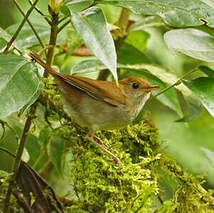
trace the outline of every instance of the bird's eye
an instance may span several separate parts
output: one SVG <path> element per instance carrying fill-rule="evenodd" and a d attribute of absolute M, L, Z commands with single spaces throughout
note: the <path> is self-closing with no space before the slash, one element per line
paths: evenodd
<path fill-rule="evenodd" d="M 132 84 L 132 87 L 135 89 L 139 88 L 139 84 L 135 82 L 135 83 Z"/>

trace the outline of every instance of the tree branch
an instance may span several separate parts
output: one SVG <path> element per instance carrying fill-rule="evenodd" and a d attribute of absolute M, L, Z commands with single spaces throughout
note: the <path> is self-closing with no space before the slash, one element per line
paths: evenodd
<path fill-rule="evenodd" d="M 4 203 L 4 212 L 7 213 L 8 213 L 8 210 L 10 199 L 11 194 L 15 179 L 18 173 L 19 168 L 21 160 L 22 153 L 23 153 L 27 136 L 30 129 L 31 124 L 33 119 L 34 119 L 37 105 L 37 102 L 36 102 L 31 106 L 30 110 L 29 115 L 27 118 L 21 138 L 16 154 L 16 156 L 15 161 L 13 167 L 13 175 L 10 180 L 9 183 L 8 189 L 6 195 L 6 197 Z"/>

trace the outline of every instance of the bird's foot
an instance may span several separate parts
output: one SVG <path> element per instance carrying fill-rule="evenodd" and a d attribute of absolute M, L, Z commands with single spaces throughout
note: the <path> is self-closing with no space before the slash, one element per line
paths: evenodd
<path fill-rule="evenodd" d="M 100 138 L 91 133 L 88 134 L 88 139 L 93 143 L 100 148 L 110 156 L 114 159 L 111 159 L 117 163 L 117 164 L 121 166 L 122 164 L 122 163 L 119 158 L 112 153 L 107 149 L 104 147 L 103 148 L 103 144 L 105 146 L 107 146 Z M 98 141 L 97 143 L 95 140 L 95 139 Z"/>

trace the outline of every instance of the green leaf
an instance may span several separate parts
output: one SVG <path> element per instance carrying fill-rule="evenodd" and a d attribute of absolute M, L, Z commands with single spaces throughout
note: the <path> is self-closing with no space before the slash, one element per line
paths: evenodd
<path fill-rule="evenodd" d="M 204 32 L 196 29 L 190 28 L 188 29 L 182 29 L 172 30 L 166 33 L 165 32 L 164 38 L 169 48 L 180 52 L 194 58 L 205 61 L 210 62 L 214 62 L 214 38 L 207 33 Z"/>
<path fill-rule="evenodd" d="M 30 100 L 19 112 L 19 116 L 26 112 L 29 107 L 39 98 L 41 91 L 44 85 L 42 82 L 39 82 L 38 88 L 35 92 Z"/>
<path fill-rule="evenodd" d="M 72 74 L 77 73 L 83 73 L 98 72 L 98 71 L 106 69 L 106 66 L 100 61 L 96 59 L 93 59 L 89 60 L 85 60 L 77 64 L 72 67 L 71 72 Z"/>
<path fill-rule="evenodd" d="M 48 154 L 50 158 L 50 159 L 55 166 L 59 174 L 63 175 L 63 167 L 64 163 L 63 162 L 64 158 L 65 142 L 61 137 L 55 136 L 53 138 L 52 136 L 48 145 Z"/>
<path fill-rule="evenodd" d="M 150 37 L 149 33 L 146 32 L 142 30 L 137 30 L 139 31 L 134 31 L 130 32 L 125 40 L 126 43 L 131 45 L 137 49 L 142 52 L 146 49 L 147 45 L 147 42 Z"/>
<path fill-rule="evenodd" d="M 124 43 L 120 48 L 118 56 L 118 63 L 121 64 L 125 65 L 126 64 L 132 65 L 137 64 L 139 65 L 140 64 L 150 63 L 150 61 L 147 56 L 136 48 L 129 44 Z"/>
<path fill-rule="evenodd" d="M 70 16 L 71 15 L 70 12 L 69 7 L 68 9 L 67 5 L 63 4 L 60 6 L 60 12 L 65 16 Z"/>
<path fill-rule="evenodd" d="M 108 25 L 107 24 L 106 19 L 101 9 L 96 7 L 93 7 L 86 10 L 82 13 L 80 14 L 72 13 L 72 21 L 76 30 L 83 39 L 85 43 L 98 59 L 102 61 L 103 64 L 107 66 L 107 67 L 112 73 L 116 81 L 117 81 L 117 77 L 116 62 L 117 58 L 116 56 L 116 52 L 113 39 L 108 29 Z"/>
<path fill-rule="evenodd" d="M 210 67 L 204 66 L 199 66 L 199 70 L 203 72 L 209 77 L 214 78 L 214 69 L 213 71 Z"/>
<path fill-rule="evenodd" d="M 201 115 L 202 111 L 202 105 L 199 99 L 193 95 L 185 96 L 184 97 L 182 93 L 179 93 L 178 96 L 178 100 L 179 102 L 184 116 L 180 119 L 176 120 L 176 122 L 188 122 L 192 121 L 196 119 Z"/>
<path fill-rule="evenodd" d="M 203 147 L 199 148 L 204 152 L 206 156 L 212 165 L 213 167 L 214 165 L 214 152 L 209 149 Z"/>
<path fill-rule="evenodd" d="M 79 12 L 85 9 L 86 9 L 91 6 L 94 2 L 94 0 L 81 0 L 75 1 L 71 0 L 67 2 L 66 1 L 66 5 L 70 7 L 68 8 L 70 8 L 72 12 Z"/>
<path fill-rule="evenodd" d="M 109 0 L 107 1 L 96 1 L 102 4 L 112 4 L 112 5 L 124 7 L 129 9 L 133 12 L 137 14 L 148 15 L 156 15 L 162 18 L 166 24 L 176 27 L 198 26 L 204 24 L 204 21 L 206 21 L 208 26 L 213 27 L 214 25 L 214 9 L 200 0 L 159 0 L 161 1 L 153 0 L 133 0 L 113 1 Z"/>
<path fill-rule="evenodd" d="M 34 71 L 32 63 L 28 63 L 28 59 L 20 56 L 11 56 L 1 55 L 0 58 L 0 118 L 6 117 L 12 113 L 18 111 L 30 101 L 38 89 L 39 89 L 40 81 Z"/>
<path fill-rule="evenodd" d="M 213 118 L 214 116 L 214 78 L 202 77 L 201 77 L 191 81 L 185 81 L 184 84 L 200 99 L 203 105 L 211 115 Z"/>

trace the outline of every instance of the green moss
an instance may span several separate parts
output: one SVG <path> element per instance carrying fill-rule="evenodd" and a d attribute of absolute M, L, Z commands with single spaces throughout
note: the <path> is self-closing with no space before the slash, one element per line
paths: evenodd
<path fill-rule="evenodd" d="M 214 211 L 212 192 L 208 192 L 203 189 L 201 185 L 201 180 L 187 173 L 161 150 L 161 144 L 158 139 L 158 130 L 150 126 L 142 121 L 141 123 L 124 128 L 120 130 L 108 131 L 99 131 L 95 134 L 100 137 L 110 148 L 113 153 L 119 157 L 123 164 L 120 168 L 116 163 L 110 161 L 109 157 L 102 151 L 89 142 L 84 136 L 87 131 L 64 126 L 59 132 L 69 141 L 69 148 L 73 154 L 72 161 L 69 161 L 73 187 L 76 195 L 76 201 L 74 205 L 67 207 L 67 212 L 101 212 L 125 212 L 129 213 L 136 212 L 193 212 L 209 212 Z M 177 183 L 170 199 L 164 200 L 161 197 L 160 188 L 161 178 L 170 177 Z"/>

